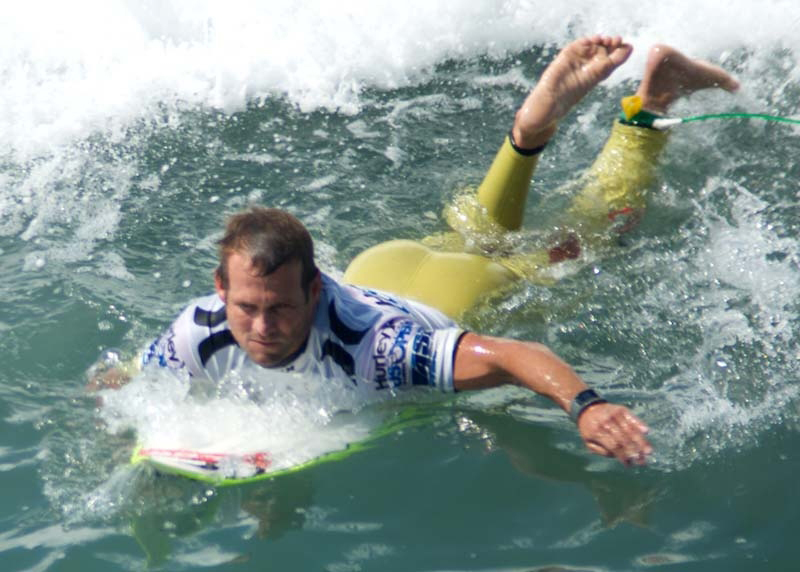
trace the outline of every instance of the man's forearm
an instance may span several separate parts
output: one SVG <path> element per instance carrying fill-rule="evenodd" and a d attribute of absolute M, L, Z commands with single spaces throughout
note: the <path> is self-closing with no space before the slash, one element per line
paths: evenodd
<path fill-rule="evenodd" d="M 457 351 L 454 369 L 454 387 L 459 390 L 479 389 L 510 383 L 520 385 L 551 399 L 563 409 L 568 412 L 573 398 L 588 387 L 574 370 L 545 346 L 538 343 L 487 337 L 469 333 L 461 341 Z"/>
<path fill-rule="evenodd" d="M 550 398 L 569 414 L 577 424 L 581 436 L 588 449 L 597 454 L 616 458 L 624 464 L 643 464 L 653 449 L 645 437 L 648 427 L 626 407 L 609 403 L 593 393 L 584 393 L 588 388 L 574 370 L 545 346 L 536 343 L 486 337 L 468 333 L 461 340 L 455 356 L 454 371 L 454 387 L 458 390 L 479 389 L 509 383 L 521 385 Z"/>

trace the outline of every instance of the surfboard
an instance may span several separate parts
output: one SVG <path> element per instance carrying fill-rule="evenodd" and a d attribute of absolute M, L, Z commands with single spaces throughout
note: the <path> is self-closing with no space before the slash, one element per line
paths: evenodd
<path fill-rule="evenodd" d="M 244 484 L 299 471 L 323 463 L 342 459 L 367 448 L 366 442 L 347 445 L 345 449 L 329 452 L 297 464 L 292 464 L 277 459 L 267 451 L 259 451 L 247 453 L 230 453 L 185 449 L 158 448 L 137 446 L 133 452 L 131 459 L 132 464 L 147 464 L 159 472 L 188 478 L 220 486 Z"/>
<path fill-rule="evenodd" d="M 390 421 L 379 426 L 361 440 L 347 444 L 343 447 L 300 460 L 263 450 L 241 453 L 183 448 L 164 448 L 141 444 L 135 448 L 130 460 L 133 465 L 145 465 L 161 473 L 184 477 L 218 486 L 241 485 L 300 471 L 325 463 L 344 459 L 356 453 L 373 447 L 378 439 L 410 427 L 427 423 L 430 419 L 422 412 L 422 408 L 416 407 L 405 411 Z"/>

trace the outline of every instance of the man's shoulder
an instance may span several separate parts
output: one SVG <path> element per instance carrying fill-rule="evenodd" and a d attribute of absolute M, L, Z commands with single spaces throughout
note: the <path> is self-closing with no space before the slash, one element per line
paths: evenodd
<path fill-rule="evenodd" d="M 194 307 L 210 311 L 213 311 L 218 309 L 224 307 L 224 303 L 217 293 L 210 294 L 192 299 L 187 305 L 187 308 Z"/>
<path fill-rule="evenodd" d="M 190 301 L 171 324 L 167 334 L 173 338 L 179 345 L 199 351 L 204 341 L 209 338 L 218 339 L 228 331 L 227 319 L 224 304 L 217 294 L 210 295 L 196 298 Z"/>
<path fill-rule="evenodd" d="M 224 302 L 215 294 L 192 299 L 166 331 L 145 350 L 142 357 L 143 365 L 152 362 L 175 369 L 188 368 L 190 374 L 196 377 L 213 377 L 208 371 L 208 365 L 212 357 L 225 348 L 236 346 L 228 329 Z"/>
<path fill-rule="evenodd" d="M 407 300 L 390 293 L 360 286 L 341 282 L 323 273 L 323 299 L 343 304 L 350 304 L 356 306 L 368 306 L 380 311 L 398 311 L 406 314 L 411 313 L 411 303 Z"/>
<path fill-rule="evenodd" d="M 426 329 L 434 330 L 455 327 L 455 323 L 436 309 L 397 296 L 387 292 L 351 285 L 339 283 L 329 277 L 323 275 L 323 294 L 320 301 L 316 323 L 332 329 L 336 332 L 347 326 L 352 330 L 359 330 L 365 333 L 369 330 L 379 330 L 386 324 L 394 324 L 400 321 L 413 322 Z"/>
<path fill-rule="evenodd" d="M 323 282 L 323 291 L 315 325 L 320 335 L 317 345 L 323 361 L 329 358 L 349 375 L 375 383 L 378 389 L 411 385 L 425 385 L 451 389 L 454 348 L 462 332 L 450 319 L 437 310 L 386 292 L 339 283 L 327 278 Z"/>
<path fill-rule="evenodd" d="M 388 315 L 409 314 L 408 304 L 404 301 L 387 294 L 339 282 L 323 273 L 323 289 L 318 310 L 318 318 L 322 317 L 325 323 L 338 318 L 348 323 L 358 324 L 364 327 L 380 320 Z"/>
<path fill-rule="evenodd" d="M 217 294 L 212 294 L 196 298 L 190 301 L 175 321 L 174 327 L 185 329 L 193 329 L 198 328 L 205 331 L 218 329 L 221 326 L 226 324 L 227 320 L 225 309 L 225 304 Z"/>

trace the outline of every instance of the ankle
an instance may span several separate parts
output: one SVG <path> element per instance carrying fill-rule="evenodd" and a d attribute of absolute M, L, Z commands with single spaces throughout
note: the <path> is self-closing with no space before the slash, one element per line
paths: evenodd
<path fill-rule="evenodd" d="M 553 123 L 541 129 L 533 130 L 523 130 L 516 121 L 510 132 L 512 139 L 517 147 L 523 149 L 533 149 L 541 147 L 547 144 L 554 134 L 557 128 L 557 124 Z"/>

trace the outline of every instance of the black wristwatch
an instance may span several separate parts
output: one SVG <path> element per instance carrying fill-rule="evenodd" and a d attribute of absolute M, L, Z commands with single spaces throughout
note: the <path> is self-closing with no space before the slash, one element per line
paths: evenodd
<path fill-rule="evenodd" d="M 601 397 L 592 389 L 587 389 L 577 394 L 571 402 L 569 416 L 576 424 L 580 416 L 585 410 L 593 405 L 601 403 L 607 403 L 607 401 Z"/>

